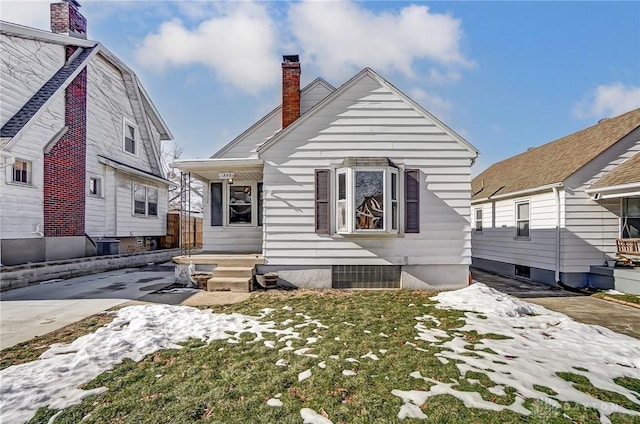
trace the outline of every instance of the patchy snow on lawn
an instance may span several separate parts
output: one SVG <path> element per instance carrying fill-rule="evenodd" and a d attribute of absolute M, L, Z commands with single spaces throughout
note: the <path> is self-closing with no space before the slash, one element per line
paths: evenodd
<path fill-rule="evenodd" d="M 538 399 L 570 417 L 570 411 L 560 411 L 560 402 L 573 402 L 599 411 L 601 423 L 609 423 L 609 415 L 618 412 L 640 417 L 640 413 L 593 397 L 576 389 L 573 384 L 559 377 L 557 373 L 568 372 L 586 377 L 597 388 L 618 393 L 639 406 L 638 394 L 615 383 L 614 379 L 620 377 L 640 378 L 640 340 L 614 332 L 602 327 L 577 323 L 567 316 L 519 300 L 478 283 L 461 290 L 441 293 L 431 299 L 439 301 L 437 307 L 465 311 L 465 325 L 455 331 L 476 331 L 480 334 L 496 334 L 509 337 L 505 339 L 482 339 L 474 344 L 474 349 L 466 349 L 470 342 L 455 333 L 448 335 L 443 329 L 427 327 L 428 321 L 438 325 L 428 314 L 417 318 L 419 322 L 415 327 L 418 332 L 416 339 L 427 341 L 444 349 L 436 355 L 444 363 L 455 361 L 462 378 L 470 371 L 484 374 L 496 385 L 488 390 L 499 396 L 503 395 L 505 386 L 516 389 L 516 401 L 510 405 L 499 405 L 482 399 L 478 393 L 456 390 L 457 383 L 444 383 L 422 376 L 418 371 L 409 375 L 433 384 L 429 390 L 409 394 L 400 390 L 394 390 L 393 394 L 403 399 L 404 403 L 419 406 L 432 396 L 445 393 L 457 397 L 468 407 L 496 410 L 509 409 L 524 415 L 532 414 L 524 405 L 524 399 Z M 533 386 L 544 386 L 556 392 L 554 396 L 538 390 Z M 406 415 L 410 409 L 404 408 L 399 415 Z"/>
<path fill-rule="evenodd" d="M 399 419 L 428 417 L 420 408 L 430 397 L 445 394 L 455 396 L 468 407 L 497 411 L 508 410 L 527 416 L 536 414 L 535 408 L 541 405 L 571 420 L 571 411 L 559 402 L 571 402 L 599 410 L 601 423 L 608 423 L 611 413 L 620 412 L 640 418 L 640 413 L 590 396 L 574 388 L 574 384 L 559 377 L 557 373 L 568 372 L 585 377 L 597 388 L 617 393 L 640 406 L 636 393 L 616 384 L 614 380 L 619 377 L 640 378 L 640 341 L 597 326 L 581 324 L 564 315 L 519 300 L 478 283 L 461 290 L 441 293 L 434 297 L 439 308 L 465 311 L 463 328 L 448 329 L 434 316 L 425 314 L 415 317 L 414 326 L 416 333 L 413 341 L 402 341 L 404 345 L 422 355 L 432 354 L 424 348 L 428 344 L 439 348 L 436 358 L 443 364 L 455 363 L 460 377 L 444 383 L 416 370 L 409 374 L 423 390 L 405 390 L 398 388 L 389 392 L 389 398 L 403 401 L 397 415 Z M 295 313 L 298 324 L 282 329 L 295 321 L 287 320 L 277 323 L 269 321 L 276 310 L 265 308 L 255 317 L 237 314 L 219 314 L 186 306 L 145 305 L 127 307 L 117 311 L 113 322 L 69 344 L 54 344 L 36 361 L 0 370 L 0 422 L 21 423 L 29 420 L 41 405 L 57 410 L 81 402 L 83 398 L 105 392 L 106 387 L 84 390 L 77 388 L 127 359 L 138 361 L 161 349 L 180 349 L 179 343 L 193 338 L 205 341 L 224 340 L 235 345 L 258 342 L 287 356 L 276 361 L 274 367 L 294 367 L 301 357 L 318 358 L 317 367 L 298 373 L 298 383 L 313 377 L 348 378 L 358 375 L 357 371 L 326 365 L 329 359 L 360 366 L 366 373 L 380 358 L 370 350 L 358 353 L 358 358 L 315 354 L 309 345 L 318 346 L 317 351 L 322 352 L 323 330 L 329 327 L 303 313 Z M 500 399 L 515 390 L 514 402 L 506 405 L 484 399 L 472 386 L 482 391 L 479 380 L 465 377 L 470 372 L 485 374 L 494 384 L 486 389 Z M 321 424 L 332 423 L 327 417 L 332 411 L 319 413 L 303 407 L 299 412 L 304 423 Z M 502 335 L 501 339 L 481 338 L 476 343 L 465 339 L 462 331 Z M 317 336 L 304 338 L 295 330 L 308 326 Z M 284 407 L 279 394 L 265 402 L 272 407 Z M 348 322 L 336 322 L 333 329 L 356 326 Z M 385 334 L 363 333 L 372 339 L 392 337 Z M 249 342 L 240 336 L 244 333 L 255 334 Z M 539 386 L 550 389 L 557 394 L 542 393 Z M 412 305 L 417 315 L 422 307 Z M 286 306 L 281 309 L 289 312 L 294 309 Z M 377 349 L 384 356 L 388 349 Z M 536 402 L 529 407 L 528 398 Z"/>
<path fill-rule="evenodd" d="M 102 373 L 127 359 L 139 362 L 148 355 L 162 349 L 181 349 L 177 343 L 193 338 L 208 342 L 224 339 L 237 341 L 242 333 L 251 333 L 262 339 L 262 332 L 276 336 L 287 335 L 297 338 L 298 334 L 290 330 L 276 330 L 275 322 L 259 320 L 271 312 L 264 309 L 260 317 L 251 317 L 238 314 L 215 314 L 210 311 L 182 306 L 156 305 L 144 305 L 123 308 L 115 313 L 116 317 L 110 324 L 100 328 L 94 333 L 83 336 L 68 344 L 55 344 L 42 354 L 39 360 L 6 368 L 0 372 L 0 423 L 20 423 L 28 421 L 40 406 L 48 406 L 53 409 L 61 409 L 80 402 L 86 397 L 105 392 L 106 388 L 87 390 L 77 389 L 81 384 L 89 382 Z"/>

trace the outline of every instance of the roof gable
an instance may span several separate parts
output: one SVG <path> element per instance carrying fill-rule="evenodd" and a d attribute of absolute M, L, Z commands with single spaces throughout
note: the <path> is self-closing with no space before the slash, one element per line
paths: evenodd
<path fill-rule="evenodd" d="M 472 200 L 483 199 L 491 196 L 507 194 L 563 182 L 569 177 L 597 157 L 640 125 L 640 108 L 614 118 L 605 120 L 595 125 L 554 141 L 494 164 L 472 180 Z"/>
<path fill-rule="evenodd" d="M 272 110 L 213 155 L 210 158 L 221 158 L 225 157 L 233 150 L 241 149 L 240 155 L 244 157 L 248 157 L 255 153 L 257 147 L 265 142 L 266 139 L 271 137 L 281 129 L 281 105 L 278 106 Z M 301 90 L 301 114 L 303 115 L 320 101 L 336 89 L 322 78 L 317 78 Z M 247 146 L 240 146 L 250 139 Z"/>
<path fill-rule="evenodd" d="M 57 44 L 77 46 L 76 52 L 67 65 L 61 67 L 59 71 L 42 86 L 37 93 L 28 100 L 22 108 L 3 125 L 0 146 L 3 150 L 10 150 L 19 140 L 21 135 L 50 102 L 54 95 L 67 87 L 79 72 L 86 68 L 91 60 L 98 54 L 115 67 L 121 72 L 140 132 L 146 142 L 143 143 L 151 167 L 156 175 L 163 175 L 159 148 L 153 140 L 151 128 L 151 121 L 157 129 L 161 140 L 171 140 L 173 136 L 148 95 L 140 83 L 134 71 L 99 42 L 53 33 L 6 22 L 0 20 L 0 29 L 2 33 L 11 36 L 32 39 Z"/>
<path fill-rule="evenodd" d="M 352 88 L 360 84 L 364 79 L 369 78 L 398 97 L 415 111 L 417 115 L 427 119 L 432 122 L 440 130 L 452 138 L 466 150 L 473 154 L 474 158 L 478 153 L 477 149 L 470 144 L 454 131 L 390 83 L 369 68 L 365 68 L 316 105 L 307 113 L 299 118 L 286 128 L 257 148 L 259 154 L 264 152 L 288 134 L 293 131 L 324 108 L 329 105 L 343 94 Z"/>
<path fill-rule="evenodd" d="M 0 137 L 15 137 L 27 124 L 43 107 L 57 91 L 64 87 L 66 87 L 85 66 L 97 46 L 94 47 L 86 49 L 78 50 L 78 55 L 66 65 L 61 68 L 25 103 L 19 111 L 15 114 L 4 124 L 0 130 Z"/>

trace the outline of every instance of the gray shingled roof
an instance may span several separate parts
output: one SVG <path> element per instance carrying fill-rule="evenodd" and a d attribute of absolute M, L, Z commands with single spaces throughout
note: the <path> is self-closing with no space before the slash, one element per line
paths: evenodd
<path fill-rule="evenodd" d="M 47 101 L 50 97 L 54 95 L 70 76 L 77 70 L 96 47 L 96 46 L 83 50 L 69 65 L 64 66 L 43 85 L 25 104 L 18 112 L 7 121 L 0 131 L 0 137 L 14 137 L 33 117 Z"/>

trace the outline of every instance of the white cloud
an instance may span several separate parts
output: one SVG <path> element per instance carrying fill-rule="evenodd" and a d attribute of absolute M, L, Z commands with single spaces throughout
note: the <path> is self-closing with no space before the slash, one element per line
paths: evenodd
<path fill-rule="evenodd" d="M 0 20 L 6 21 L 18 24 L 45 30 L 50 30 L 49 7 L 50 1 L 34 0 L 0 0 Z"/>
<path fill-rule="evenodd" d="M 424 59 L 448 66 L 465 66 L 471 64 L 460 51 L 460 43 L 462 36 L 461 21 L 449 15 L 433 13 L 425 5 L 408 5 L 396 13 L 384 12 L 375 13 L 354 2 L 322 2 L 307 1 L 299 3 L 291 4 L 289 11 L 289 27 L 303 51 L 304 63 L 311 62 L 321 71 L 322 75 L 332 78 L 342 79 L 367 66 L 381 72 L 397 71 L 406 76 L 414 76 L 413 65 L 415 61 Z"/>
<path fill-rule="evenodd" d="M 279 58 L 277 54 L 277 40 L 275 26 L 264 5 L 246 2 L 216 4 L 215 16 L 202 22 L 192 29 L 188 28 L 178 19 L 164 22 L 156 33 L 147 35 L 136 51 L 137 60 L 143 65 L 151 68 L 162 69 L 168 66 L 186 66 L 196 63 L 204 65 L 213 70 L 220 80 L 249 92 L 256 92 L 278 81 L 279 69 Z"/>
<path fill-rule="evenodd" d="M 451 103 L 443 98 L 437 95 L 429 93 L 420 88 L 413 88 L 410 92 L 409 96 L 442 122 L 448 120 L 452 107 Z"/>
<path fill-rule="evenodd" d="M 598 86 L 586 99 L 576 104 L 573 112 L 576 117 L 581 118 L 603 118 L 616 116 L 636 108 L 640 107 L 640 87 L 636 86 L 628 86 L 622 83 L 618 82 L 610 84 Z"/>

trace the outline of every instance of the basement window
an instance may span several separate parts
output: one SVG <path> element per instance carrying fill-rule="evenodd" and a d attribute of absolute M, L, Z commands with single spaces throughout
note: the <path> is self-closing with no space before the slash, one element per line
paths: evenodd
<path fill-rule="evenodd" d="M 518 276 L 526 278 L 530 278 L 531 272 L 530 268 L 529 266 L 515 265 L 515 275 Z"/>

